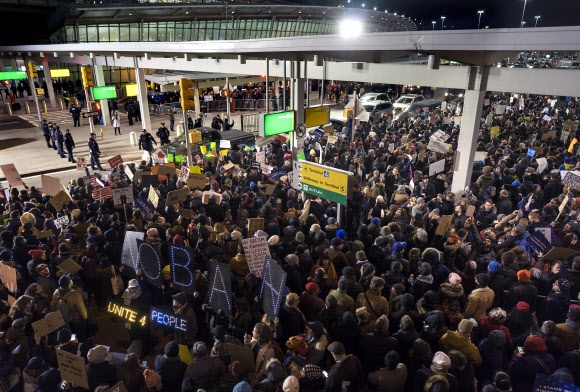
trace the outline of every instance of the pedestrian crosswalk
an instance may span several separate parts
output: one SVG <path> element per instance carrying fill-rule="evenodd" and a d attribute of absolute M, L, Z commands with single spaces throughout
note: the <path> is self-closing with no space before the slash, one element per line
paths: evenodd
<path fill-rule="evenodd" d="M 67 111 L 53 111 L 46 114 L 42 114 L 42 119 L 46 118 L 48 122 L 53 122 L 60 126 L 64 124 L 68 124 L 73 125 L 72 115 Z M 32 124 L 33 125 L 38 126 L 39 121 L 38 116 L 35 112 L 34 114 L 17 114 L 20 118 Z"/>

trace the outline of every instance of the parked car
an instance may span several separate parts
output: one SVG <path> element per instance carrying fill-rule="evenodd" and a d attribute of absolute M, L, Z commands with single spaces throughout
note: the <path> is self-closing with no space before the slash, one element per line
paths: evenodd
<path fill-rule="evenodd" d="M 449 89 L 445 92 L 444 96 L 446 101 L 451 101 L 456 99 L 457 98 L 463 98 L 464 94 L 465 91 L 462 89 Z"/>
<path fill-rule="evenodd" d="M 393 104 L 390 102 L 387 103 L 384 103 L 376 105 L 375 108 L 370 111 L 369 120 L 374 123 L 380 119 L 383 115 L 385 112 L 388 119 L 392 119 L 392 116 Z"/>
<path fill-rule="evenodd" d="M 441 108 L 442 100 L 426 100 L 415 102 L 411 104 L 404 110 L 393 116 L 393 121 L 402 121 L 407 118 L 413 118 L 418 115 L 424 112 L 423 108 L 427 107 L 430 112 Z"/>
<path fill-rule="evenodd" d="M 422 101 L 424 100 L 424 96 L 423 95 L 415 94 L 405 94 L 407 95 L 403 95 L 398 99 L 397 99 L 393 105 L 393 115 L 395 115 L 400 112 L 405 110 L 408 106 L 416 102 Z"/>
<path fill-rule="evenodd" d="M 379 104 L 386 103 L 390 103 L 390 97 L 385 93 L 365 93 L 360 99 L 360 103 L 362 104 L 366 111 L 371 111 Z"/>

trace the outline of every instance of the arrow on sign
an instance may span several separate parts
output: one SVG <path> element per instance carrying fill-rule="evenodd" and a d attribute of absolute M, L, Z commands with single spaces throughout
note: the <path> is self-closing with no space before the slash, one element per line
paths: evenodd
<path fill-rule="evenodd" d="M 303 177 L 301 174 L 298 174 L 298 178 L 300 181 Z"/>
<path fill-rule="evenodd" d="M 298 185 L 298 189 L 302 189 L 303 185 L 302 187 L 302 183 L 299 183 Z"/>
<path fill-rule="evenodd" d="M 298 166 L 298 170 L 302 170 L 303 168 L 304 167 L 300 164 L 298 164 L 297 168 Z"/>

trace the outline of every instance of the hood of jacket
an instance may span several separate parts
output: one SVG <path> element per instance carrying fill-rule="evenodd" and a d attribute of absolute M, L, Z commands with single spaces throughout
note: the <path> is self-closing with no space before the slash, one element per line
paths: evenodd
<path fill-rule="evenodd" d="M 442 283 L 440 287 L 440 289 L 443 294 L 444 295 L 449 298 L 458 298 L 464 295 L 463 287 L 459 284 L 455 284 L 455 285 L 448 283 Z"/>
<path fill-rule="evenodd" d="M 436 330 L 441 329 L 444 325 L 445 320 L 444 315 L 441 311 L 437 310 L 427 313 L 425 320 L 425 324 L 429 327 L 429 330 Z"/>

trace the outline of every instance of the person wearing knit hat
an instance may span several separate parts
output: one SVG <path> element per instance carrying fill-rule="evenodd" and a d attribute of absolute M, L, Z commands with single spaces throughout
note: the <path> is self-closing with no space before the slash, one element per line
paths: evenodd
<path fill-rule="evenodd" d="M 491 308 L 493 304 L 495 296 L 494 291 L 488 287 L 488 275 L 485 273 L 478 273 L 476 277 L 477 288 L 469 294 L 466 307 L 463 313 L 463 318 L 473 318 L 478 321 L 486 314 L 487 309 Z"/>
<path fill-rule="evenodd" d="M 452 245 L 456 244 L 459 240 L 459 236 L 455 233 L 451 233 L 447 238 L 447 242 Z"/>
<path fill-rule="evenodd" d="M 580 343 L 580 308 L 571 306 L 568 311 L 567 317 L 565 321 L 556 325 L 556 330 L 555 334 L 561 342 L 565 352 L 576 350 L 578 350 Z"/>
<path fill-rule="evenodd" d="M 456 273 L 453 272 L 449 274 L 448 279 L 449 283 L 452 285 L 457 285 L 461 284 L 462 280 L 460 276 Z"/>
<path fill-rule="evenodd" d="M 405 242 L 395 242 L 395 243 L 392 248 L 393 249 L 393 253 L 400 253 L 404 252 L 407 246 L 407 243 Z"/>
<path fill-rule="evenodd" d="M 468 359 L 473 366 L 480 366 L 482 363 L 482 359 L 478 349 L 470 340 L 470 336 L 474 326 L 473 322 L 467 319 L 463 319 L 459 324 L 457 331 L 448 331 L 441 337 L 440 342 L 441 349 L 446 352 L 453 350 L 457 350 L 463 353 Z"/>
<path fill-rule="evenodd" d="M 502 266 L 501 265 L 498 261 L 494 260 L 492 260 L 488 265 L 488 270 L 492 273 L 497 273 L 501 271 L 502 270 Z"/>
<path fill-rule="evenodd" d="M 106 362 L 106 357 L 108 353 L 108 351 L 106 347 L 102 345 L 96 345 L 96 346 L 92 348 L 88 351 L 87 358 L 88 362 L 92 364 L 100 364 L 104 362 Z"/>
<path fill-rule="evenodd" d="M 299 299 L 299 308 L 308 320 L 314 319 L 325 307 L 324 301 L 317 296 L 320 292 L 320 288 L 316 282 L 308 282 L 305 286 L 305 291 L 301 295 Z"/>
<path fill-rule="evenodd" d="M 162 386 L 162 379 L 160 375 L 154 370 L 150 369 L 144 369 L 143 374 L 144 379 L 146 388 L 148 388 L 148 390 L 159 390 Z"/>
<path fill-rule="evenodd" d="M 286 378 L 283 383 L 282 388 L 284 392 L 299 392 L 300 388 L 299 382 L 296 376 L 291 375 Z"/>
<path fill-rule="evenodd" d="M 459 387 L 457 378 L 448 372 L 451 365 L 451 360 L 444 352 L 438 351 L 433 356 L 430 367 L 428 368 L 419 369 L 415 374 L 414 378 L 411 383 L 413 391 L 457 391 Z M 443 384 L 447 389 L 444 388 L 438 389 L 434 386 L 439 386 L 439 384 Z"/>
<path fill-rule="evenodd" d="M 529 270 L 519 270 L 517 274 L 518 281 L 509 289 L 506 301 L 506 305 L 507 309 L 512 309 L 518 302 L 523 301 L 529 305 L 530 311 L 534 311 L 538 290 L 536 286 L 530 282 L 531 274 Z"/>
<path fill-rule="evenodd" d="M 252 388 L 248 382 L 244 381 L 242 381 L 234 386 L 233 391 L 234 392 L 252 392 Z"/>
<path fill-rule="evenodd" d="M 185 371 L 188 365 L 181 361 L 179 355 L 179 346 L 176 341 L 171 340 L 165 345 L 163 354 L 159 354 L 155 359 L 155 369 L 160 372 L 162 379 L 162 383 L 164 390 L 170 391 L 174 390 L 177 391 L 181 390 L 181 385 Z"/>
<path fill-rule="evenodd" d="M 535 379 L 529 375 L 541 374 L 549 376 L 555 371 L 557 367 L 555 358 L 551 355 L 547 353 L 547 348 L 544 338 L 538 335 L 530 334 L 523 345 L 523 354 L 516 354 L 512 359 L 508 366 L 512 385 L 514 391 L 529 391 L 533 390 L 534 383 Z"/>
<path fill-rule="evenodd" d="M 399 354 L 395 351 L 390 351 L 385 354 L 384 361 L 385 367 L 368 374 L 368 383 L 378 391 L 403 391 L 407 377 L 407 368 L 400 360 Z"/>

